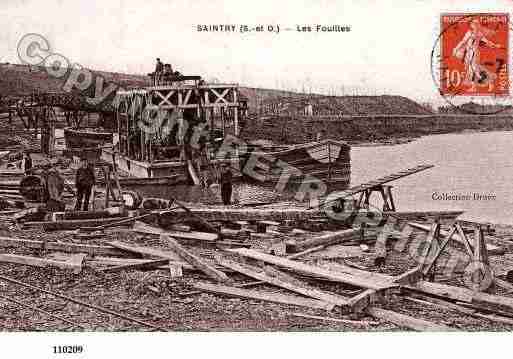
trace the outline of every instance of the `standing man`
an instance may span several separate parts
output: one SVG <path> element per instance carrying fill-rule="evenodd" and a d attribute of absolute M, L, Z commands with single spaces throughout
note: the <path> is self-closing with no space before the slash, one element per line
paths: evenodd
<path fill-rule="evenodd" d="M 155 86 L 157 86 L 159 84 L 162 73 L 164 69 L 164 66 L 159 57 L 156 60 L 155 75 L 154 73 L 155 82 Z"/>
<path fill-rule="evenodd" d="M 84 211 L 88 211 L 89 201 L 91 195 L 92 189 L 95 183 L 95 176 L 93 166 L 89 165 L 87 160 L 83 159 L 80 167 L 77 171 L 75 181 L 77 192 L 77 201 L 74 209 L 78 211 L 82 208 Z M 83 200 L 83 206 L 82 203 L 82 198 Z"/>
<path fill-rule="evenodd" d="M 228 164 L 224 163 L 222 166 L 221 174 L 220 176 L 221 194 L 222 200 L 224 205 L 230 205 L 231 203 L 232 191 L 232 178 L 233 176 Z"/>
<path fill-rule="evenodd" d="M 23 169 L 25 174 L 31 170 L 33 165 L 32 160 L 30 154 L 31 153 L 27 151 L 26 153 L 25 151 L 23 162 Z"/>

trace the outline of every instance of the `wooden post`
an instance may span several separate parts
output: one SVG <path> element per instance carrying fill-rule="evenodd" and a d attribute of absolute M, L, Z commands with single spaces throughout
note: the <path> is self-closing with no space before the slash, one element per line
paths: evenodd
<path fill-rule="evenodd" d="M 390 204 L 391 210 L 395 212 L 396 210 L 396 208 L 392 193 L 392 186 L 388 185 L 386 186 L 385 186 L 389 201 L 390 201 Z"/>
<path fill-rule="evenodd" d="M 234 117 L 235 135 L 237 137 L 239 136 L 239 132 L 238 117 L 238 106 L 237 106 L 233 108 L 234 113 Z M 237 90 L 233 89 L 234 95 L 234 101 L 236 104 L 238 100 L 237 95 Z"/>
<path fill-rule="evenodd" d="M 105 184 L 105 208 L 108 208 L 109 206 L 109 195 L 111 191 L 111 186 L 110 179 L 109 170 L 108 166 L 102 166 L 103 174 L 104 172 Z"/>

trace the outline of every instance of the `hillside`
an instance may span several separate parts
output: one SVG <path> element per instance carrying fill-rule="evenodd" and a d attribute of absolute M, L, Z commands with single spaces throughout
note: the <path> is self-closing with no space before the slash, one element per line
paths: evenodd
<path fill-rule="evenodd" d="M 277 115 L 300 115 L 305 113 L 305 109 L 311 105 L 311 115 L 345 115 L 356 116 L 379 115 L 428 115 L 433 114 L 432 111 L 412 100 L 402 96 L 380 95 L 382 96 L 327 96 L 317 95 L 309 96 L 298 94 L 295 96 L 282 96 L 274 98 L 267 97 L 261 103 L 263 113 Z"/>
<path fill-rule="evenodd" d="M 64 84 L 64 80 L 49 76 L 45 68 L 31 67 L 23 65 L 9 64 L 0 64 L 0 96 L 15 96 L 34 93 L 32 92 L 62 92 L 62 87 Z M 147 79 L 143 76 L 101 71 L 93 71 L 94 77 L 101 76 L 108 82 L 112 82 L 122 87 L 140 87 L 146 85 Z"/>
<path fill-rule="evenodd" d="M 307 104 L 312 104 L 314 108 L 314 114 L 323 115 L 340 115 L 397 114 L 431 114 L 428 110 L 410 99 L 399 96 L 326 96 L 315 94 L 306 94 L 280 90 L 246 87 L 242 86 L 240 90 L 241 94 L 248 99 L 248 104 L 251 112 L 255 112 L 260 107 L 269 105 L 279 107 L 279 113 L 288 115 L 301 113 Z M 31 67 L 23 65 L 9 64 L 0 64 L 0 97 L 28 94 L 35 92 L 62 92 L 64 80 L 50 77 L 44 68 Z M 124 88 L 143 87 L 149 85 L 149 79 L 145 76 L 93 70 L 95 77 L 99 76 Z M 93 93 L 87 93 L 89 97 Z M 92 91 L 95 86 L 91 86 Z"/>

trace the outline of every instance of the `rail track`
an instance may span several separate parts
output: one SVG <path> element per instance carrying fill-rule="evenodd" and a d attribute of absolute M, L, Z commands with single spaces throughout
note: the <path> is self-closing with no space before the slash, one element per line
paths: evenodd
<path fill-rule="evenodd" d="M 63 294 L 42 288 L 2 275 L 0 275 L 0 281 L 6 282 L 11 284 L 17 286 L 36 291 L 55 297 L 62 299 L 67 302 L 73 303 L 90 309 L 100 313 L 107 314 L 124 320 L 130 322 L 138 324 L 148 328 L 152 331 L 166 331 L 167 329 L 118 312 L 107 308 L 82 301 Z M 62 316 L 54 314 L 37 307 L 37 306 L 25 303 L 18 300 L 0 295 L 0 299 L 17 305 L 20 307 L 24 307 L 43 314 L 53 319 L 67 323 L 76 328 L 83 329 L 87 329 L 82 325 L 70 320 Z"/>

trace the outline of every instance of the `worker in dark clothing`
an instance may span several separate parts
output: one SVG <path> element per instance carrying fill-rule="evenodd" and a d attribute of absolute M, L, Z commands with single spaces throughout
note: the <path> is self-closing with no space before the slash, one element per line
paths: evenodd
<path fill-rule="evenodd" d="M 224 205 L 230 205 L 231 203 L 232 191 L 232 178 L 233 176 L 231 171 L 228 165 L 223 163 L 220 177 L 221 193 L 222 200 Z"/>
<path fill-rule="evenodd" d="M 75 210 L 80 210 L 82 206 L 83 211 L 88 211 L 89 201 L 95 181 L 95 176 L 93 167 L 84 159 L 80 168 L 77 170 L 75 182 L 77 191 L 77 201 L 75 206 Z M 83 199 L 83 205 L 81 204 Z"/>
<path fill-rule="evenodd" d="M 29 152 L 26 152 L 24 157 L 23 164 L 23 169 L 25 173 L 29 172 L 32 168 L 33 165 L 31 157 Z"/>
<path fill-rule="evenodd" d="M 156 64 L 154 77 L 155 79 L 155 86 L 156 86 L 160 83 L 160 79 L 162 75 L 164 69 L 164 65 L 159 58 L 156 59 Z"/>

